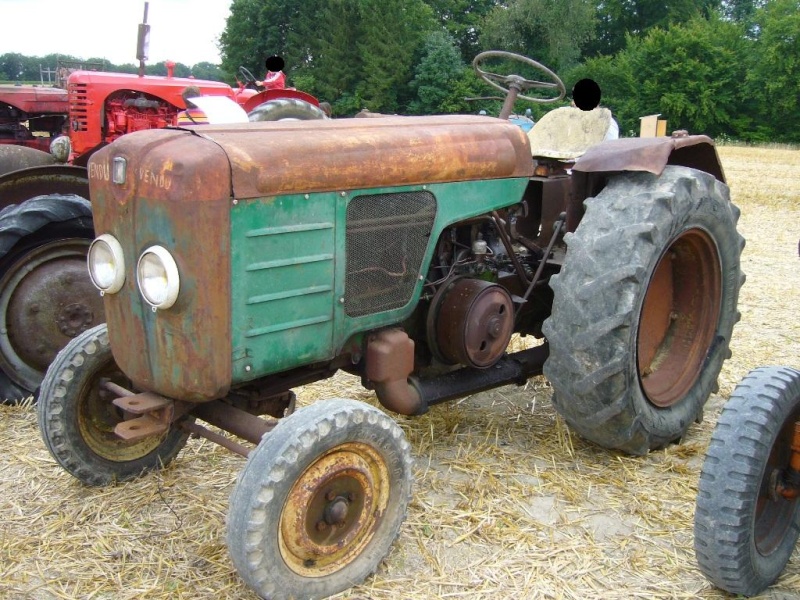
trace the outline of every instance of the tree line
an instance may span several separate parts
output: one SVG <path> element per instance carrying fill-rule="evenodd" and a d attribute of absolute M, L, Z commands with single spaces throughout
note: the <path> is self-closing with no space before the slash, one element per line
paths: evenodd
<path fill-rule="evenodd" d="M 658 113 L 675 129 L 745 141 L 800 142 L 800 6 L 799 0 L 233 0 L 230 14 L 220 38 L 221 64 L 176 65 L 174 74 L 235 83 L 239 67 L 245 66 L 259 78 L 264 76 L 264 60 L 273 54 L 284 57 L 289 84 L 332 103 L 335 116 L 351 115 L 364 108 L 377 112 L 405 114 L 499 113 L 499 100 L 468 100 L 497 94 L 475 76 L 470 62 L 485 49 L 507 50 L 531 57 L 558 73 L 569 91 L 580 78 L 593 78 L 603 89 L 602 103 L 614 112 L 623 134 L 636 134 L 641 116 Z M 0 79 L 38 81 L 42 64 L 53 68 L 59 60 L 80 60 L 66 55 L 27 57 L 17 54 L 0 54 Z M 102 59 L 87 59 L 102 64 L 102 70 L 137 73 L 138 64 L 114 65 Z M 553 106 L 517 103 L 518 113 L 530 108 L 535 119 Z M 497 67 L 535 78 L 543 78 L 515 64 Z M 166 64 L 147 65 L 147 74 L 166 75 Z"/>
<path fill-rule="evenodd" d="M 0 54 L 0 81 L 51 84 L 56 83 L 55 71 L 59 64 L 66 63 L 90 70 L 136 74 L 139 72 L 139 65 L 134 63 L 115 64 L 103 58 L 81 58 L 66 54 L 49 54 L 42 56 L 27 56 L 17 53 Z M 191 66 L 180 63 L 175 63 L 174 72 L 175 77 L 194 77 L 200 79 L 219 81 L 230 79 L 229 75 L 222 71 L 221 66 L 208 62 L 201 62 Z M 145 71 L 147 75 L 167 76 L 167 63 L 163 61 L 159 63 L 146 65 Z"/>
<path fill-rule="evenodd" d="M 542 63 L 559 74 L 569 90 L 582 77 L 597 80 L 603 91 L 602 103 L 614 112 L 623 133 L 639 132 L 639 117 L 660 112 L 671 128 L 747 141 L 800 142 L 800 2 L 794 0 L 235 0 L 220 42 L 223 71 L 231 73 L 243 65 L 262 78 L 265 58 L 276 53 L 285 59 L 289 83 L 333 104 L 334 115 L 348 115 L 363 109 L 398 114 L 433 114 L 498 110 L 498 102 L 468 102 L 465 98 L 492 95 L 491 89 L 476 78 L 469 64 L 482 49 L 498 49 L 521 53 Z M 534 117 L 546 109 L 532 106 Z M 530 105 L 520 102 L 516 109 L 521 112 Z"/>

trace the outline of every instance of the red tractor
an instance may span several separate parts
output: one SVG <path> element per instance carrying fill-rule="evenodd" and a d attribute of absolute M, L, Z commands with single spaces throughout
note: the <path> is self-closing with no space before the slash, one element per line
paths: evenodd
<path fill-rule="evenodd" d="M 89 194 L 87 163 L 90 155 L 126 133 L 175 125 L 178 112 L 186 107 L 181 93 L 187 86 L 197 86 L 203 96 L 226 96 L 238 102 L 253 120 L 325 118 L 315 97 L 293 89 L 257 91 L 252 73 L 242 67 L 243 82 L 235 90 L 225 83 L 174 77 L 170 71 L 165 77 L 77 70 L 69 75 L 66 89 L 25 86 L 0 86 L 0 196 L 0 401 L 20 401 L 35 392 L 55 354 L 73 337 L 104 321 L 102 299 L 92 285 L 86 269 L 86 253 L 94 234 Z"/>

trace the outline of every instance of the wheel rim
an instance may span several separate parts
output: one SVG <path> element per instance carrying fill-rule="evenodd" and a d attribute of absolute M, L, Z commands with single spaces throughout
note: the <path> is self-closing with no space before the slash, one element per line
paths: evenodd
<path fill-rule="evenodd" d="M 337 447 L 320 457 L 304 471 L 292 487 L 281 514 L 279 537 L 279 548 L 282 557 L 291 570 L 304 577 L 321 577 L 338 571 L 356 559 L 370 542 L 383 520 L 389 500 L 389 470 L 383 458 L 372 447 L 359 443 L 348 443 Z"/>
<path fill-rule="evenodd" d="M 771 448 L 760 486 L 754 518 L 754 541 L 756 548 L 761 555 L 768 556 L 778 549 L 787 534 L 795 525 L 793 517 L 797 508 L 798 499 L 788 499 L 780 495 L 776 489 L 782 475 L 788 467 L 791 459 L 795 423 L 800 419 L 800 408 L 793 412 L 784 423 Z"/>
<path fill-rule="evenodd" d="M 699 229 L 691 229 L 681 234 L 671 242 L 659 260 L 649 283 L 643 304 L 638 334 L 637 353 L 638 369 L 641 386 L 649 402 L 658 407 L 669 407 L 683 399 L 698 379 L 715 334 L 721 308 L 722 284 L 720 261 L 716 245 L 708 233 Z"/>
<path fill-rule="evenodd" d="M 26 389 L 33 390 L 39 385 L 47 368 L 59 350 L 80 333 L 101 322 L 104 318 L 103 301 L 92 284 L 86 268 L 86 255 L 91 239 L 70 239 L 56 241 L 39 247 L 15 262 L 3 278 L 0 289 L 0 321 L 3 325 L 0 335 L 0 361 L 14 382 Z"/>
<path fill-rule="evenodd" d="M 114 433 L 115 426 L 126 419 L 126 414 L 111 403 L 117 396 L 106 389 L 103 384 L 107 379 L 131 390 L 131 382 L 119 371 L 112 357 L 97 367 L 79 392 L 78 425 L 82 438 L 88 447 L 101 458 L 114 462 L 126 462 L 140 459 L 158 448 L 167 434 L 160 436 L 153 436 L 134 442 L 125 441 Z"/>

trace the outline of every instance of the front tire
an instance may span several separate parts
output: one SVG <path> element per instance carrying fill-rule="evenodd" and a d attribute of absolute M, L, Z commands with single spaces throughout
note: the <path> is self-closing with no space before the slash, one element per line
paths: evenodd
<path fill-rule="evenodd" d="M 709 174 L 684 167 L 667 166 L 661 176 L 644 173 L 626 173 L 612 178 L 600 194 L 585 201 L 586 212 L 577 230 L 565 237 L 568 249 L 561 272 L 550 280 L 554 292 L 553 311 L 543 328 L 550 344 L 550 354 L 543 371 L 554 387 L 553 400 L 556 409 L 579 434 L 602 446 L 641 455 L 681 438 L 691 423 L 701 417 L 703 405 L 714 390 L 723 361 L 730 356 L 729 344 L 733 327 L 738 320 L 737 299 L 744 277 L 739 268 L 744 239 L 735 230 L 740 211 L 730 202 L 728 188 Z"/>
<path fill-rule="evenodd" d="M 759 594 L 777 579 L 788 562 L 800 533 L 800 499 L 786 499 L 775 491 L 775 486 L 789 465 L 796 422 L 800 421 L 800 371 L 784 367 L 763 367 L 750 372 L 739 384 L 725 405 L 712 436 L 700 478 L 694 523 L 695 553 L 702 572 L 715 585 L 731 593 L 749 596 Z"/>
<path fill-rule="evenodd" d="M 250 455 L 231 497 L 228 520 L 227 541 L 232 559 L 243 580 L 262 597 L 277 600 L 287 598 L 323 598 L 356 585 L 373 572 L 388 552 L 406 515 L 412 480 L 410 448 L 402 431 L 392 419 L 377 409 L 357 401 L 336 399 L 314 403 L 281 420 Z"/>
<path fill-rule="evenodd" d="M 50 366 L 43 381 L 38 406 L 38 422 L 43 439 L 50 453 L 65 470 L 87 485 L 100 486 L 131 479 L 149 471 L 163 467 L 170 463 L 187 442 L 188 434 L 174 426 L 164 434 L 130 442 L 122 440 L 114 432 L 114 427 L 124 419 L 123 412 L 111 403 L 115 397 L 101 385 L 107 379 L 128 389 L 133 387 L 117 366 L 111 352 L 106 324 L 102 324 L 79 335 L 62 350 Z"/>

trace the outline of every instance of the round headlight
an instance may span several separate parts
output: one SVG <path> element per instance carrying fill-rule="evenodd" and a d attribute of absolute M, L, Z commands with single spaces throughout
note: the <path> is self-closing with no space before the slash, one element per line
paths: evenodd
<path fill-rule="evenodd" d="M 122 247 L 116 238 L 109 234 L 103 234 L 95 239 L 90 246 L 87 259 L 90 276 L 93 283 L 102 293 L 112 294 L 118 292 L 122 287 L 125 281 L 125 262 Z"/>
<path fill-rule="evenodd" d="M 164 309 L 171 307 L 175 302 L 179 293 L 180 281 L 177 265 L 171 254 L 163 246 L 152 246 L 143 252 L 139 259 L 137 267 L 137 279 L 140 291 L 148 304 L 155 308 Z"/>

